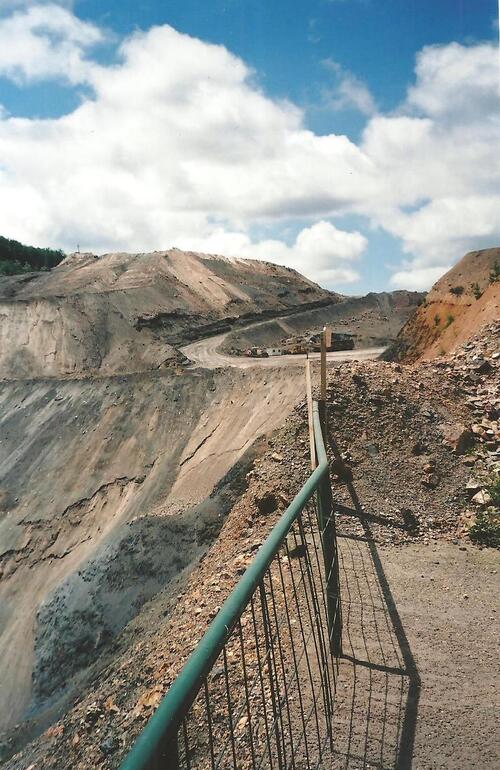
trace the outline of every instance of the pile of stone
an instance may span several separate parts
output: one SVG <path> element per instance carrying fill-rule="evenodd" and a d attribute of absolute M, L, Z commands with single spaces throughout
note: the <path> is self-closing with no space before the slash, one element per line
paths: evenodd
<path fill-rule="evenodd" d="M 480 335 L 465 344 L 444 361 L 434 362 L 433 367 L 442 367 L 462 395 L 470 416 L 470 424 L 460 438 L 468 448 L 462 459 L 465 465 L 471 467 L 472 474 L 466 486 L 466 492 L 472 504 L 483 509 L 492 509 L 492 500 L 487 490 L 498 478 L 500 473 L 500 322 L 495 322 L 482 329 Z M 473 518 L 472 510 L 469 517 Z"/>
<path fill-rule="evenodd" d="M 329 372 L 328 398 L 331 429 L 339 446 L 343 460 L 352 472 L 354 485 L 368 517 L 373 536 L 384 542 L 402 542 L 419 537 L 425 541 L 437 535 L 454 540 L 457 536 L 466 535 L 478 512 L 492 511 L 495 496 L 490 489 L 500 473 L 500 323 L 496 322 L 482 329 L 478 336 L 447 356 L 407 366 L 398 363 L 368 362 L 345 362 Z M 335 499 L 347 512 L 351 505 L 345 485 L 346 480 L 336 467 L 332 467 Z"/>

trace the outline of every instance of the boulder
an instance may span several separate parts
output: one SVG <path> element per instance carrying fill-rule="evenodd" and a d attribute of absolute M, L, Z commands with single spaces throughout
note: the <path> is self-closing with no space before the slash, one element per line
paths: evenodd
<path fill-rule="evenodd" d="M 492 501 L 491 496 L 485 490 L 481 490 L 475 494 L 472 498 L 472 502 L 478 505 L 484 506 L 489 505 Z"/>
<path fill-rule="evenodd" d="M 443 442 L 453 450 L 455 454 L 460 455 L 465 453 L 473 443 L 473 435 L 470 429 L 462 424 L 447 424 L 440 427 L 443 438 Z"/>

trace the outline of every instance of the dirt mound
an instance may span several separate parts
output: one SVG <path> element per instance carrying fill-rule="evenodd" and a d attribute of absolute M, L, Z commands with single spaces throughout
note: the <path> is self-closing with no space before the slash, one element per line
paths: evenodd
<path fill-rule="evenodd" d="M 0 376 L 6 379 L 71 375 L 127 373 L 157 369 L 176 361 L 176 345 L 207 334 L 227 330 L 237 320 L 264 317 L 297 307 L 333 302 L 339 297 L 326 291 L 291 269 L 256 260 L 233 259 L 173 250 L 146 254 L 109 254 L 99 257 L 89 254 L 73 254 L 50 272 L 0 280 Z"/>
<path fill-rule="evenodd" d="M 363 501 L 363 513 L 371 522 L 372 532 L 386 542 L 400 542 L 419 537 L 426 541 L 439 535 L 453 540 L 465 532 L 478 512 L 488 508 L 488 498 L 481 495 L 497 476 L 500 468 L 500 368 L 499 359 L 500 323 L 495 323 L 482 329 L 479 335 L 454 354 L 435 361 L 427 361 L 407 367 L 396 363 L 369 362 L 354 364 L 343 364 L 332 372 L 329 388 L 332 430 L 339 443 L 339 449 Z M 349 491 L 339 476 L 337 499 L 352 509 Z M 353 515 L 347 510 L 344 524 Z M 474 486 L 468 483 L 473 476 Z"/>
<path fill-rule="evenodd" d="M 468 253 L 434 285 L 424 301 L 415 311 L 401 330 L 394 346 L 387 352 L 386 357 L 391 360 L 402 360 L 410 362 L 426 358 L 431 359 L 454 350 L 457 346 L 474 336 L 480 327 L 500 317 L 500 248 L 492 248 Z"/>

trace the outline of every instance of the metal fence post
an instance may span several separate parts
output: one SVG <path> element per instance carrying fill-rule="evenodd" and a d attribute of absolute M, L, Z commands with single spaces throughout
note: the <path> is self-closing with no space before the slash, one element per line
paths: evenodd
<path fill-rule="evenodd" d="M 327 415 L 326 410 L 327 388 L 327 358 L 326 354 L 327 350 L 326 345 L 326 334 L 324 329 L 321 335 L 320 360 L 320 388 L 319 413 L 324 443 L 327 444 Z"/>
<path fill-rule="evenodd" d="M 325 572 L 330 648 L 334 657 L 339 657 L 342 650 L 342 626 L 338 559 L 336 539 L 336 533 L 329 473 L 325 475 L 318 489 L 317 495 L 319 524 L 322 535 L 321 539 Z"/>

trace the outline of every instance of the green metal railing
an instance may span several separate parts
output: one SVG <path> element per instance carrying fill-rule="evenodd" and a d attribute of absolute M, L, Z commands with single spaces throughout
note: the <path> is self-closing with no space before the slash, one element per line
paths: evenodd
<path fill-rule="evenodd" d="M 182 768 L 246 768 L 310 768 L 319 766 L 327 750 L 332 748 L 332 720 L 338 657 L 341 651 L 341 614 L 336 539 L 328 461 L 323 438 L 318 405 L 314 403 L 313 420 L 317 466 L 290 505 L 280 518 L 216 616 L 121 765 L 121 770 L 176 770 Z"/>

